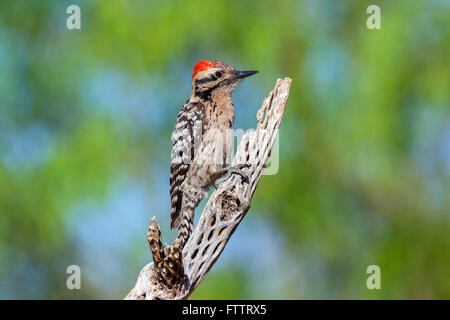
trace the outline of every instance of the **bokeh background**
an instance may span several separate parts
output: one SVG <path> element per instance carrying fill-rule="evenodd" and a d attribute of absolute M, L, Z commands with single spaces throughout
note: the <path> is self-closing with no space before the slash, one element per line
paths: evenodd
<path fill-rule="evenodd" d="M 169 186 L 170 136 L 178 111 L 190 93 L 192 67 L 199 59 L 221 59 L 240 69 L 258 69 L 261 73 L 244 81 L 235 91 L 236 128 L 255 128 L 255 113 L 278 77 L 290 76 L 294 81 L 280 132 L 280 167 L 277 175 L 263 176 L 248 213 L 208 276 L 191 297 L 197 299 L 363 299 L 450 298 L 450 62 L 450 1 L 438 0 L 342 0 L 215 1 L 85 0 L 0 0 L 0 299 L 122 299 L 134 285 L 141 268 L 152 259 L 146 239 L 148 221 L 155 214 L 162 228 L 163 241 L 172 242 L 177 232 L 169 229 Z M 66 29 L 66 8 L 73 3 L 81 7 L 82 30 Z M 381 267 L 381 290 L 366 289 L 366 268 L 373 263 Z M 81 290 L 66 289 L 67 265 L 80 265 L 82 275 Z M 374 3 L 380 5 L 382 30 L 367 30 L 367 6 Z"/>

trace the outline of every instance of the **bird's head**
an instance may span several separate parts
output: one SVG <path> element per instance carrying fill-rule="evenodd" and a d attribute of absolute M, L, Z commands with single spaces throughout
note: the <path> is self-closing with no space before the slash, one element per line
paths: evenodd
<path fill-rule="evenodd" d="M 237 71 L 227 63 L 215 60 L 200 60 L 194 67 L 192 77 L 193 94 L 204 99 L 210 98 L 213 91 L 220 90 L 229 93 L 233 91 L 236 86 L 243 78 L 256 74 L 259 71 Z"/>

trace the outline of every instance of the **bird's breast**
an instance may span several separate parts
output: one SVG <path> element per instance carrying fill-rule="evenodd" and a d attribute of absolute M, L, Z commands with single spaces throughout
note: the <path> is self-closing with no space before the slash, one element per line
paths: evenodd
<path fill-rule="evenodd" d="M 234 106 L 232 102 L 228 103 L 212 102 L 208 109 L 207 115 L 209 124 L 211 128 L 222 129 L 230 129 L 234 122 Z"/>

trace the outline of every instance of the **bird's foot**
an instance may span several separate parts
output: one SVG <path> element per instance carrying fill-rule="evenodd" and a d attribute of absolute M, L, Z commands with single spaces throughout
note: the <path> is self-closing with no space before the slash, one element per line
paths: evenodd
<path fill-rule="evenodd" d="M 225 173 L 225 175 L 215 181 L 214 186 L 217 189 L 219 185 L 229 177 L 232 173 L 236 173 L 240 175 L 242 178 L 242 182 L 244 183 L 248 183 L 249 179 L 246 173 L 244 173 L 242 169 L 247 168 L 251 167 L 250 166 L 249 164 L 239 164 L 241 165 L 227 167 L 227 168 L 220 169 L 217 173 Z"/>

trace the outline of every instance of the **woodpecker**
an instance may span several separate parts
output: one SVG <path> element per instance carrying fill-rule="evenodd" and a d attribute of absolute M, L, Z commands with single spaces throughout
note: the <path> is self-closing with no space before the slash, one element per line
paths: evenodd
<path fill-rule="evenodd" d="M 171 218 L 171 228 L 177 228 L 182 248 L 193 231 L 195 209 L 203 198 L 208 194 L 209 187 L 213 184 L 227 172 L 236 172 L 242 175 L 241 166 L 237 168 L 227 167 L 233 150 L 233 140 L 229 136 L 234 120 L 234 106 L 232 98 L 232 93 L 236 86 L 242 79 L 257 73 L 259 71 L 237 71 L 227 63 L 216 60 L 201 60 L 194 67 L 192 77 L 192 94 L 180 110 L 172 136 L 172 144 L 170 176 Z"/>

